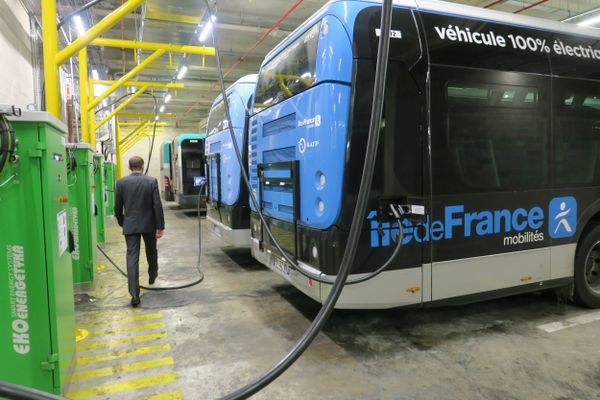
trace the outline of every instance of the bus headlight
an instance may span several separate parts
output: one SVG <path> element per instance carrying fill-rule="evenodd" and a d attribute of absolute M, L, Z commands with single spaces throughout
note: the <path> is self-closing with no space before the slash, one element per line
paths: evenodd
<path fill-rule="evenodd" d="M 324 201 L 322 199 L 318 198 L 317 201 L 317 205 L 319 213 L 319 214 L 323 214 L 325 208 Z"/>

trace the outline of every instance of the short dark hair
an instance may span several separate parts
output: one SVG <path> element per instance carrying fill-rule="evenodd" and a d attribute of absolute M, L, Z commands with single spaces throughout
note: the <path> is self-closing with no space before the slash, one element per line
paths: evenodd
<path fill-rule="evenodd" d="M 130 170 L 139 170 L 143 169 L 144 164 L 144 160 L 140 157 L 138 156 L 134 156 L 129 159 L 129 166 Z"/>

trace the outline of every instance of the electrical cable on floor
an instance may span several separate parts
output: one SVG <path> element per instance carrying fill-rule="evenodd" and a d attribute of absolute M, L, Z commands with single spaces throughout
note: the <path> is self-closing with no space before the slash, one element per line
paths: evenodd
<path fill-rule="evenodd" d="M 164 291 L 184 289 L 197 285 L 204 280 L 204 274 L 200 268 L 201 261 L 202 239 L 201 224 L 200 205 L 201 203 L 199 194 L 197 205 L 198 231 L 198 259 L 195 267 L 197 270 L 200 277 L 195 281 L 183 285 L 166 287 L 153 287 L 140 285 L 140 288 L 149 291 Z M 126 278 L 128 278 L 127 273 L 117 265 L 117 264 L 104 250 L 100 245 L 96 245 L 98 249 L 114 268 L 118 270 L 118 272 Z"/>
<path fill-rule="evenodd" d="M 276 379 L 292 365 L 310 345 L 327 321 L 344 287 L 350 271 L 358 245 L 364 218 L 367 208 L 375 167 L 381 124 L 389 48 L 393 0 L 383 0 L 382 4 L 381 21 L 375 75 L 373 99 L 363 171 L 347 243 L 338 274 L 322 307 L 308 329 L 290 351 L 275 365 L 258 378 L 239 389 L 226 395 L 221 399 L 230 400 L 245 399 L 257 393 Z M 224 101 L 224 108 L 226 117 L 229 123 L 229 130 L 239 163 L 242 168 L 243 179 L 250 192 L 250 196 L 262 222 L 267 229 L 270 237 L 274 239 L 265 221 L 244 169 L 240 151 L 232 127 L 228 104 Z M 216 53 L 217 70 L 222 97 L 226 100 L 226 94 L 218 47 L 213 28 L 211 36 Z M 290 264 L 294 265 L 275 239 L 274 244 Z M 208 0 L 204 0 L 210 18 L 212 18 L 212 12 Z M 397 246 L 401 246 L 402 241 L 398 240 Z M 398 224 L 401 232 L 402 225 Z"/>

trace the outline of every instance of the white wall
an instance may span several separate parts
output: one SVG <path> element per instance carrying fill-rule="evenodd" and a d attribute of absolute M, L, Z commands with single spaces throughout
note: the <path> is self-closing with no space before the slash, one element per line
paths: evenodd
<path fill-rule="evenodd" d="M 26 11 L 18 0 L 0 0 L 0 52 L 2 59 L 0 63 L 0 104 L 14 105 L 25 109 L 28 104 L 34 103 L 34 84 L 31 49 L 29 17 Z"/>

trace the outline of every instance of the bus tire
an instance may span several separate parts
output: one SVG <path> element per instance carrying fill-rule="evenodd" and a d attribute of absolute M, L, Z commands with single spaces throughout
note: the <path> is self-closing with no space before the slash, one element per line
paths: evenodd
<path fill-rule="evenodd" d="M 595 224 L 581 240 L 576 253 L 575 264 L 575 285 L 574 298 L 577 303 L 583 306 L 591 308 L 600 308 L 600 224 Z"/>

